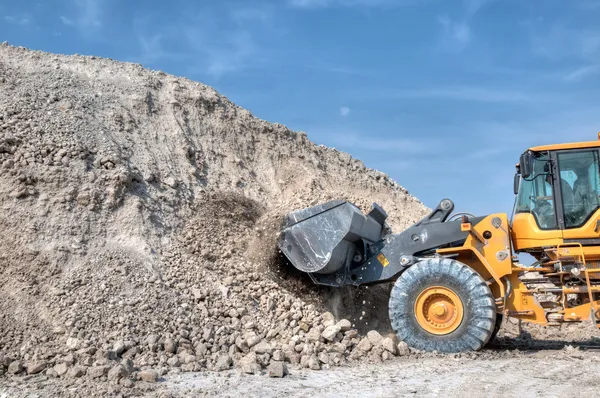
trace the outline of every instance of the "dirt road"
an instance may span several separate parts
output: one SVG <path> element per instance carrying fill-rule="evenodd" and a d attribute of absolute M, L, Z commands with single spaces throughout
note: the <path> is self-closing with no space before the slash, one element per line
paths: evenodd
<path fill-rule="evenodd" d="M 167 375 L 159 384 L 136 383 L 134 388 L 128 389 L 103 383 L 93 384 L 83 380 L 70 382 L 60 379 L 49 379 L 45 376 L 0 380 L 0 398 L 15 397 L 79 396 L 83 394 L 102 391 L 104 396 L 140 396 L 163 397 L 213 396 L 226 397 L 254 396 L 267 397 L 388 397 L 395 396 L 493 397 L 508 396 L 531 397 L 558 397 L 576 394 L 580 396 L 596 396 L 600 385 L 596 370 L 600 362 L 600 351 L 572 349 L 568 347 L 564 349 L 519 352 L 488 350 L 479 353 L 450 356 L 415 358 L 399 358 L 384 364 L 365 364 L 320 371 L 290 369 L 290 375 L 282 379 L 244 375 L 235 370 L 220 373 L 206 372 Z"/>
<path fill-rule="evenodd" d="M 282 379 L 270 379 L 258 376 L 244 376 L 237 373 L 221 374 L 187 374 L 183 376 L 170 378 L 163 385 L 164 389 L 176 395 L 195 395 L 218 396 L 305 397 L 309 396 L 332 397 L 442 396 L 451 397 L 505 396 L 535 397 L 540 396 L 565 396 L 576 394 L 583 396 L 593 396 L 597 394 L 600 383 L 595 369 L 600 361 L 600 353 L 561 350 L 532 352 L 504 358 L 494 353 L 497 359 L 432 358 L 422 359 L 398 360 L 385 364 L 340 368 L 327 371 L 292 371 L 289 377 Z"/>

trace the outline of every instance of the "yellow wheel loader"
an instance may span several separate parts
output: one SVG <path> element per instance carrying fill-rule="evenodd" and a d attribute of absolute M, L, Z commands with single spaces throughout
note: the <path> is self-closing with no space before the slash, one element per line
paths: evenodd
<path fill-rule="evenodd" d="M 467 213 L 453 213 L 454 203 L 444 198 L 431 214 L 401 233 L 394 234 L 386 222 L 387 213 L 375 203 L 368 214 L 364 214 L 353 204 L 340 200 L 293 212 L 285 218 L 278 246 L 293 266 L 309 275 L 315 283 L 329 286 L 364 285 L 393 282 L 389 303 L 391 326 L 400 339 L 420 351 L 457 352 L 481 349 L 496 333 L 504 316 L 542 325 L 558 325 L 563 322 L 600 321 L 600 136 L 598 141 L 532 147 L 521 155 L 514 181 L 516 199 L 512 221 L 503 213 L 477 217 Z M 518 264 L 517 253 L 528 253 L 537 260 L 529 266 Z"/>

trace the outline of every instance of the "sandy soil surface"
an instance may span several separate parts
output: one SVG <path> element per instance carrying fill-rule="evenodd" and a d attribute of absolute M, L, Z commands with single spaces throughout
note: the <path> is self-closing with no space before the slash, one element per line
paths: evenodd
<path fill-rule="evenodd" d="M 162 388 L 175 394 L 237 397 L 245 395 L 267 397 L 304 397 L 308 396 L 333 397 L 443 396 L 450 397 L 503 396 L 517 396 L 526 397 L 549 396 L 562 397 L 576 394 L 580 396 L 596 396 L 600 383 L 595 370 L 600 360 L 600 352 L 581 352 L 576 350 L 571 352 L 563 351 L 533 351 L 520 355 L 489 360 L 460 358 L 437 358 L 398 360 L 385 364 L 338 368 L 325 372 L 318 372 L 306 370 L 291 372 L 290 376 L 283 379 L 269 379 L 258 376 L 242 376 L 236 373 L 222 374 L 187 374 L 167 380 Z"/>
<path fill-rule="evenodd" d="M 167 375 L 156 384 L 137 383 L 136 389 L 124 391 L 117 386 L 112 390 L 107 390 L 108 396 L 122 396 L 178 397 L 201 396 L 235 397 L 248 396 L 273 397 L 384 397 L 397 396 L 492 397 L 509 396 L 532 397 L 562 397 L 576 394 L 580 396 L 595 396 L 600 385 L 595 369 L 600 362 L 600 346 L 567 347 L 554 350 L 514 350 L 490 349 L 475 353 L 440 356 L 429 354 L 420 358 L 398 358 L 383 364 L 363 364 L 320 371 L 291 368 L 288 376 L 282 379 L 270 378 L 265 375 L 247 375 L 235 370 L 224 372 L 198 372 Z M 22 379 L 6 379 L 0 383 L 0 398 L 13 397 L 38 397 L 72 395 L 76 396 L 79 390 L 77 383 L 69 386 L 61 384 L 59 380 L 40 376 L 29 379 L 25 384 Z"/>

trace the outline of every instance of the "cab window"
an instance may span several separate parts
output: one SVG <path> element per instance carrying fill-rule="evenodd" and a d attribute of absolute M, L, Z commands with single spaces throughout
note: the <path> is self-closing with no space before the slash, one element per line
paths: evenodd
<path fill-rule="evenodd" d="M 558 154 L 558 163 L 560 175 L 560 183 L 564 212 L 565 228 L 577 228 L 582 226 L 600 207 L 600 181 L 598 155 L 597 151 L 581 151 L 577 152 L 567 152 Z"/>
<path fill-rule="evenodd" d="M 533 162 L 533 173 L 528 179 L 523 178 L 520 185 L 516 208 L 516 213 L 532 213 L 540 229 L 557 229 L 557 222 L 553 197 L 552 175 L 550 173 L 550 164 L 547 155 L 541 155 Z"/>

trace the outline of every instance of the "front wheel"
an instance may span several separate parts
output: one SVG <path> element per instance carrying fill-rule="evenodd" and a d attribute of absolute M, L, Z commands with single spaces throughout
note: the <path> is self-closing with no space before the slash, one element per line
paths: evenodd
<path fill-rule="evenodd" d="M 496 323 L 496 309 L 493 296 L 488 286 L 478 273 L 466 265 L 454 260 L 443 258 L 429 258 L 417 263 L 402 274 L 395 283 L 390 296 L 389 313 L 392 327 L 398 337 L 410 346 L 420 350 L 453 353 L 481 349 L 490 339 Z"/>

